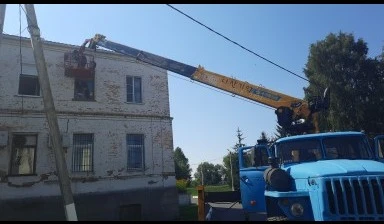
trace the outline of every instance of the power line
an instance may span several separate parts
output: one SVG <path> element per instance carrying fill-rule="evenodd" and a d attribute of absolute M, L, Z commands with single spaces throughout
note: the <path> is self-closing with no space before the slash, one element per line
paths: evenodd
<path fill-rule="evenodd" d="M 169 4 L 166 4 L 166 5 L 182 14 L 195 22 L 206 28 L 211 31 L 227 40 L 236 45 L 247 51 L 260 58 L 276 66 L 285 71 L 289 72 L 289 73 L 298 77 L 306 81 L 310 82 L 309 80 L 287 69 L 279 65 L 264 57 L 245 47 L 238 43 L 223 35 L 211 28 L 200 22 L 188 15 L 178 9 L 174 7 Z"/>

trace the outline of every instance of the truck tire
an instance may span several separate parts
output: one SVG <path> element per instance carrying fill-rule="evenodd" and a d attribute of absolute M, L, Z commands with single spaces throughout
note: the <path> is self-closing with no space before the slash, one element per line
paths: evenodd
<path fill-rule="evenodd" d="M 273 217 L 269 217 L 268 216 L 267 221 L 288 221 L 288 218 L 284 216 L 275 216 Z"/>

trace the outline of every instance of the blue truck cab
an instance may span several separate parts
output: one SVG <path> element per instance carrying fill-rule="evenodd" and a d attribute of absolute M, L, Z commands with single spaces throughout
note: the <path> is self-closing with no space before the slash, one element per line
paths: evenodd
<path fill-rule="evenodd" d="M 265 212 L 269 221 L 292 220 L 336 221 L 351 220 L 359 221 L 372 220 L 384 220 L 384 165 L 383 160 L 384 136 L 379 136 L 374 139 L 374 148 L 371 148 L 367 136 L 360 132 L 331 132 L 324 133 L 301 135 L 282 138 L 270 145 L 265 142 L 260 141 L 257 145 L 238 148 L 240 175 L 240 188 L 242 205 L 246 214 L 257 212 Z"/>

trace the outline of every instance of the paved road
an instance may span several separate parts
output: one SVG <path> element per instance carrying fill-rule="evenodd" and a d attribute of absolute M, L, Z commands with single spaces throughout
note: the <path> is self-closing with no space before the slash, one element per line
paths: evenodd
<path fill-rule="evenodd" d="M 242 211 L 242 206 L 240 203 L 228 202 L 222 202 L 218 203 L 208 203 L 205 207 L 206 213 L 208 217 L 209 217 L 211 221 L 245 221 L 245 215 L 243 209 Z M 252 213 L 254 214 L 250 214 L 249 222 L 250 221 L 265 221 L 267 216 L 263 213 Z M 191 198 L 191 203 L 193 203 L 197 204 L 197 198 Z"/>

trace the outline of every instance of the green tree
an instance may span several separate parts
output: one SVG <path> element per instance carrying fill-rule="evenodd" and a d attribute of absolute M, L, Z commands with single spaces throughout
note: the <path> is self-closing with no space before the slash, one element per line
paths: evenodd
<path fill-rule="evenodd" d="M 268 137 L 265 131 L 262 131 L 260 136 L 259 139 L 266 140 L 268 141 Z"/>
<path fill-rule="evenodd" d="M 207 162 L 203 162 L 197 167 L 197 171 L 195 172 L 194 176 L 199 183 L 205 185 L 216 185 L 220 183 L 221 181 L 221 177 L 220 172 L 221 166 L 219 165 L 215 165 L 211 163 Z"/>
<path fill-rule="evenodd" d="M 176 147 L 176 148 L 174 151 L 175 170 L 176 179 L 179 180 L 183 179 L 188 180 L 192 179 L 191 178 L 191 174 L 192 170 L 189 165 L 188 160 L 185 156 L 181 148 L 180 147 Z"/>
<path fill-rule="evenodd" d="M 372 59 L 367 57 L 368 51 L 367 43 L 361 39 L 355 40 L 353 34 L 339 32 L 338 34 L 330 33 L 326 38 L 311 45 L 307 63 L 304 72 L 310 83 L 308 87 L 304 89 L 306 99 L 322 94 L 325 87 L 329 87 L 330 91 L 330 109 L 325 113 L 319 113 L 319 125 L 320 131 L 326 131 L 333 130 L 337 131 L 350 130 L 360 131 L 364 129 L 366 133 L 382 133 L 384 130 L 384 107 L 382 94 L 378 94 L 384 92 L 384 62 L 383 60 L 384 50 L 382 55 Z"/>
<path fill-rule="evenodd" d="M 220 181 L 221 183 L 224 182 L 226 183 L 226 170 L 224 166 L 219 164 L 216 164 L 215 167 L 217 169 L 220 176 L 221 181 Z"/>
<path fill-rule="evenodd" d="M 265 140 L 269 143 L 266 143 L 269 145 L 273 142 L 279 138 L 272 136 L 271 137 L 267 134 L 266 133 L 265 131 L 262 131 L 260 136 L 259 137 L 258 141 L 259 140 Z"/>
<path fill-rule="evenodd" d="M 225 179 L 228 185 L 232 186 L 232 176 L 233 174 L 233 185 L 235 190 L 238 190 L 240 185 L 239 170 L 239 162 L 237 152 L 238 148 L 246 145 L 242 143 L 243 139 L 244 141 L 243 134 L 238 127 L 237 134 L 237 140 L 236 144 L 232 147 L 232 151 L 228 149 L 229 153 L 223 158 L 223 162 L 225 171 Z M 232 174 L 231 174 L 231 170 L 232 170 Z"/>
<path fill-rule="evenodd" d="M 276 132 L 274 133 L 275 137 L 274 135 L 273 140 L 276 140 L 283 137 L 287 137 L 288 136 L 288 132 L 281 126 L 278 123 L 276 126 Z"/>

